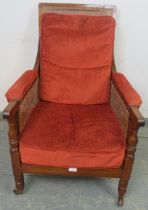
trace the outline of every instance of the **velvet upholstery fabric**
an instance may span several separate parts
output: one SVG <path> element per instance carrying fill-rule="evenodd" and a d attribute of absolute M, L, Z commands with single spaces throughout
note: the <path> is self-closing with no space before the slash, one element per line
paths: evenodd
<path fill-rule="evenodd" d="M 109 104 L 95 105 L 71 105 L 51 103 L 42 101 L 38 103 L 26 125 L 20 138 L 20 154 L 22 162 L 28 164 L 42 165 L 62 167 L 90 167 L 111 168 L 115 168 L 121 166 L 125 152 L 125 141 L 123 132 L 116 117 Z"/>
<path fill-rule="evenodd" d="M 142 105 L 142 100 L 140 96 L 137 92 L 132 86 L 124 75 L 120 73 L 114 73 L 113 71 L 112 75 L 112 79 L 114 83 L 124 98 L 128 105 L 140 107 L 141 103 Z"/>
<path fill-rule="evenodd" d="M 42 19 L 41 42 L 41 47 L 40 58 L 41 62 L 40 71 L 40 98 L 43 100 L 68 104 L 99 104 L 108 102 L 110 89 L 110 80 L 112 59 L 114 40 L 114 34 L 115 22 L 113 18 L 108 16 L 64 15 L 66 14 L 45 14 Z"/>
<path fill-rule="evenodd" d="M 8 101 L 13 100 L 18 100 L 18 101 L 22 99 L 30 88 L 34 81 L 36 80 L 38 73 L 36 70 L 29 70 L 24 73 L 23 74 L 9 89 L 6 94 L 6 97 Z"/>

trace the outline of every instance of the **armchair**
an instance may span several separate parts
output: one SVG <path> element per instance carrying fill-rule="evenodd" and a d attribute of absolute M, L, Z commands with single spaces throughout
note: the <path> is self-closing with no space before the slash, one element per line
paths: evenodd
<path fill-rule="evenodd" d="M 139 110 L 139 108 L 142 102 L 140 97 L 125 77 L 120 73 L 113 71 L 113 54 L 115 19 L 114 21 L 115 7 L 105 7 L 85 5 L 61 4 L 40 3 L 39 6 L 39 28 L 40 34 L 38 54 L 34 68 L 25 72 L 8 91 L 6 95 L 8 101 L 8 105 L 3 112 L 3 116 L 8 120 L 9 128 L 9 137 L 11 161 L 15 180 L 15 194 L 22 194 L 24 187 L 23 173 L 27 173 L 57 175 L 80 176 L 108 177 L 119 178 L 118 197 L 118 205 L 122 207 L 124 194 L 125 194 L 132 170 L 137 142 L 137 136 L 138 128 L 144 125 L 144 120 Z"/>

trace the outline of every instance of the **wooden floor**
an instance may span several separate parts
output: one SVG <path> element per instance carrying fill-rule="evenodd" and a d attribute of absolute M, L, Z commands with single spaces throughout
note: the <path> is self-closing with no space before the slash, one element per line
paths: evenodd
<path fill-rule="evenodd" d="M 102 178 L 98 179 L 90 178 L 85 178 L 55 177 L 30 175 L 26 175 L 25 178 L 26 187 L 23 195 L 15 196 L 12 191 L 13 189 L 13 179 L 10 162 L 9 155 L 9 149 L 7 135 L 7 123 L 1 120 L 0 123 L 0 210 L 69 210 L 112 210 L 119 209 L 116 204 L 117 200 L 117 193 L 118 179 L 108 179 Z M 121 209 L 124 210 L 148 210 L 148 120 L 145 127 L 140 129 L 139 134 L 139 142 L 138 149 L 136 153 L 136 158 L 132 175 L 124 205 Z"/>

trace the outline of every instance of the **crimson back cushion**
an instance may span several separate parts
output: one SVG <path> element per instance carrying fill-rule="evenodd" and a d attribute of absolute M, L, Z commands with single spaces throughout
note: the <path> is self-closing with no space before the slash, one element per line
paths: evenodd
<path fill-rule="evenodd" d="M 92 16 L 84 15 L 50 14 L 44 14 L 42 20 L 40 58 L 41 62 L 40 71 L 40 98 L 46 101 L 50 101 L 58 103 L 75 104 L 99 104 L 108 102 L 110 89 L 110 82 L 112 58 L 113 54 L 114 36 L 115 22 L 113 18 L 109 16 Z"/>

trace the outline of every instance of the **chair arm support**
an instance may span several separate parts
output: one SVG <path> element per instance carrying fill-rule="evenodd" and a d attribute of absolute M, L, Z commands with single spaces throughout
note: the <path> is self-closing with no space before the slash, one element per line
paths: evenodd
<path fill-rule="evenodd" d="M 144 126 L 144 120 L 140 112 L 136 106 L 130 106 L 129 109 L 129 117 L 128 130 L 126 142 L 126 152 L 125 156 L 126 156 L 124 161 L 124 165 L 130 169 L 132 168 L 132 165 L 134 161 L 135 154 L 138 141 L 138 137 L 137 136 L 139 127 L 142 126 Z M 128 166 L 131 164 L 131 167 Z"/>
<path fill-rule="evenodd" d="M 10 101 L 8 105 L 6 107 L 3 112 L 3 117 L 4 119 L 8 119 L 15 115 L 15 114 L 18 110 L 19 109 L 19 105 L 18 101 Z"/>
<path fill-rule="evenodd" d="M 6 97 L 8 101 L 21 101 L 31 87 L 35 80 L 37 79 L 38 73 L 36 70 L 28 70 L 10 87 L 6 94 Z"/>
<path fill-rule="evenodd" d="M 141 97 L 139 95 L 129 82 L 126 77 L 122 74 L 121 73 L 113 72 L 112 75 L 112 80 L 118 91 L 124 100 L 127 105 L 130 106 L 135 106 L 140 107 L 140 106 L 142 103 Z"/>

